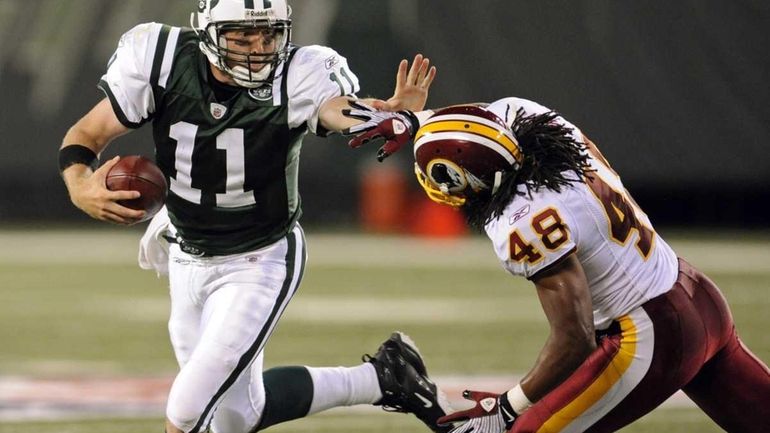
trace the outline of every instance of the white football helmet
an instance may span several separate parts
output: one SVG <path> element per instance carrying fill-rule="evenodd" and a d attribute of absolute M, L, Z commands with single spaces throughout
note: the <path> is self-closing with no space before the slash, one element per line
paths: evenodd
<path fill-rule="evenodd" d="M 214 66 L 231 76 L 238 85 L 249 88 L 256 88 L 272 80 L 277 65 L 286 59 L 291 41 L 291 9 L 285 0 L 200 0 L 197 13 L 197 25 L 195 24 L 196 12 L 191 15 L 191 25 L 201 39 L 200 48 Z M 235 30 L 254 30 L 252 29 L 269 30 L 276 43 L 275 52 L 257 54 L 228 49 L 223 32 Z M 242 59 L 245 66 L 240 65 L 231 67 L 227 64 L 228 57 Z M 255 65 L 265 65 L 258 71 L 253 71 Z"/>

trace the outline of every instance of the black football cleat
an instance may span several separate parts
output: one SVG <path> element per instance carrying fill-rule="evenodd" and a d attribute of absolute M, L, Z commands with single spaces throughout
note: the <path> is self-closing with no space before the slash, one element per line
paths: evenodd
<path fill-rule="evenodd" d="M 428 376 L 425 365 L 419 352 L 413 341 L 406 335 L 400 332 L 394 332 L 379 348 L 374 356 L 364 355 L 362 360 L 372 363 L 376 371 L 383 398 L 374 405 L 381 405 L 385 411 L 412 413 L 436 433 L 446 433 L 453 429 L 452 425 L 440 427 L 436 423 L 437 419 L 447 414 L 451 409 L 444 394 Z"/>

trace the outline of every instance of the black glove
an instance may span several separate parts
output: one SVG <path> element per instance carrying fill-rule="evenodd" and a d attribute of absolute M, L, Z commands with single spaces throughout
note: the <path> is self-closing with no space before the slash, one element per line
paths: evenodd
<path fill-rule="evenodd" d="M 342 131 L 344 135 L 358 134 L 348 142 L 351 148 L 357 148 L 373 140 L 381 138 L 385 140 L 385 144 L 378 149 L 377 159 L 381 162 L 386 158 L 397 151 L 405 144 L 412 141 L 420 123 L 412 111 L 405 110 L 396 112 L 380 111 L 360 102 L 352 100 L 348 102 L 353 109 L 346 109 L 341 112 L 346 116 L 364 121 Z"/>

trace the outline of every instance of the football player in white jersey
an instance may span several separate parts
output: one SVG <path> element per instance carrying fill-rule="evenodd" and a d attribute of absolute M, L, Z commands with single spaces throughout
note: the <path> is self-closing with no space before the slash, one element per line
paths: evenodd
<path fill-rule="evenodd" d="M 139 25 L 123 35 L 99 86 L 107 96 L 67 132 L 59 153 L 60 168 L 73 203 L 92 218 L 126 225 L 140 220 L 145 214 L 120 205 L 118 201 L 139 197 L 136 191 L 107 191 L 105 175 L 118 160 L 114 159 L 96 169 L 97 157 L 112 140 L 148 122 L 152 123 L 157 163 L 169 183 L 167 207 L 154 218 L 142 243 L 141 262 L 169 275 L 172 304 L 168 329 L 180 370 L 170 390 L 166 414 L 166 433 L 186 432 L 248 433 L 336 406 L 373 403 L 397 411 L 413 413 L 437 432 L 450 430 L 435 425 L 446 407 L 414 344 L 402 333 L 394 333 L 366 363 L 350 368 L 278 367 L 263 372 L 264 347 L 283 311 L 301 283 L 306 259 L 304 236 L 298 222 L 301 212 L 297 184 L 298 161 L 302 139 L 308 131 L 322 135 L 359 123 L 340 114 L 360 88 L 344 57 L 330 48 L 318 46 L 299 47 L 291 43 L 290 9 L 285 0 L 200 0 L 190 29 L 152 23 Z M 387 101 L 367 101 L 388 110 L 423 109 L 436 70 L 419 55 L 410 66 L 405 60 L 399 66 L 395 94 Z"/>
<path fill-rule="evenodd" d="M 713 282 L 675 253 L 653 227 L 598 149 L 577 127 L 542 105 L 521 98 L 505 98 L 490 104 L 463 105 L 418 113 L 383 113 L 357 103 L 346 114 L 367 121 L 346 132 L 360 134 L 349 143 L 354 147 L 382 137 L 386 142 L 380 151 L 380 160 L 413 139 L 417 178 L 431 200 L 461 209 L 472 226 L 485 230 L 505 270 L 532 281 L 550 326 L 550 334 L 536 362 L 516 387 L 502 394 L 466 390 L 463 396 L 476 402 L 475 407 L 443 417 L 438 423 L 464 422 L 452 433 L 548 432 L 609 432 L 618 430 L 652 410 L 681 389 L 720 426 L 730 432 L 770 432 L 770 371 L 738 338 L 727 302 Z"/>

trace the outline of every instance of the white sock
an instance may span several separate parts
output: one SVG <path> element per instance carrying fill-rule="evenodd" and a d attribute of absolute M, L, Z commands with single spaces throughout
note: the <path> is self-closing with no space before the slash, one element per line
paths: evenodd
<path fill-rule="evenodd" d="M 382 396 L 374 367 L 371 363 L 367 362 L 355 367 L 326 367 L 322 368 L 306 367 L 310 374 L 313 382 L 314 394 L 308 415 L 335 407 L 362 404 L 372 404 L 381 399 Z"/>

